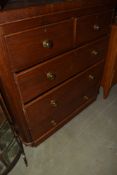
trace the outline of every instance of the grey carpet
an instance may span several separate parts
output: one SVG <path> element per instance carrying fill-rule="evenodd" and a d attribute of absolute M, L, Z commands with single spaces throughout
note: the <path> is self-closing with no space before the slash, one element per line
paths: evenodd
<path fill-rule="evenodd" d="M 44 142 L 37 147 L 38 148 L 33 148 L 25 147 L 26 154 L 28 159 L 29 166 L 30 167 L 26 168 L 22 159 L 22 157 L 13 170 L 8 174 L 13 175 L 117 175 L 117 85 L 113 87 L 109 96 L 105 101 L 103 98 L 102 91 L 101 89 L 99 94 L 97 100 L 86 109 L 78 115 L 61 129 Z"/>

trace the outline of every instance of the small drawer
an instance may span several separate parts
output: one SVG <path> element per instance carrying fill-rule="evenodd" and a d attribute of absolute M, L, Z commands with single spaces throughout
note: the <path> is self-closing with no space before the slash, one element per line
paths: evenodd
<path fill-rule="evenodd" d="M 43 61 L 68 50 L 72 48 L 73 46 L 74 36 L 73 31 L 74 26 L 73 23 L 73 19 L 69 19 L 71 20 L 68 20 L 57 23 L 46 25 L 42 27 L 35 28 L 17 33 L 15 33 L 5 36 L 7 46 L 9 54 L 9 57 L 11 65 L 13 71 L 17 72 L 32 66 Z"/>
<path fill-rule="evenodd" d="M 88 67 L 94 64 L 98 61 L 102 59 L 104 59 L 107 47 L 108 39 L 109 38 L 104 38 L 85 46 L 68 53 L 45 62 L 44 63 L 22 72 L 17 74 L 16 77 L 19 86 L 21 91 L 21 93 L 24 103 L 26 103 L 30 101 L 48 90 L 53 87 L 66 80 L 76 74 L 82 71 Z"/>
<path fill-rule="evenodd" d="M 99 84 L 101 76 L 103 64 L 101 61 L 101 63 L 95 66 L 83 73 L 74 77 L 71 79 L 65 82 L 59 86 L 46 93 L 40 97 L 29 103 L 25 105 L 25 109 L 27 113 L 28 120 L 27 120 L 30 130 L 31 128 L 32 135 L 34 140 L 40 137 L 47 132 L 57 125 L 57 122 L 61 122 L 63 120 L 76 109 L 77 109 L 79 105 L 90 98 L 86 93 L 86 90 L 90 89 L 90 88 L 97 93 L 97 91 Z"/>
<path fill-rule="evenodd" d="M 86 43 L 95 39 L 104 35 L 108 34 L 109 30 L 110 30 L 110 26 L 112 17 L 112 11 L 108 11 L 110 12 L 106 12 L 94 15 L 88 16 L 86 16 L 78 18 L 77 22 L 76 35 L 76 44 L 78 45 Z"/>

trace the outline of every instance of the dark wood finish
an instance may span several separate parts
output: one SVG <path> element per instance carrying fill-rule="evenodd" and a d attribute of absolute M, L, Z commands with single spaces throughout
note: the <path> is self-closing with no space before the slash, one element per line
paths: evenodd
<path fill-rule="evenodd" d="M 55 4 L 50 3 L 50 4 L 34 6 L 22 8 L 18 8 L 11 10 L 7 10 L 7 9 L 1 13 L 0 23 L 7 23 L 19 20 L 23 20 L 29 18 L 37 16 L 39 16 L 51 13 L 60 13 L 64 11 L 68 12 L 69 11 L 76 9 L 78 10 L 81 9 L 81 10 L 86 9 L 83 11 L 85 14 L 85 10 L 87 12 L 88 7 L 89 8 L 91 12 L 91 7 L 94 7 L 95 9 L 100 8 L 102 7 L 107 9 L 111 8 L 111 9 L 117 4 L 116 0 L 88 0 L 90 1 L 84 0 L 76 0 L 74 1 L 67 1 L 59 3 L 53 3 Z"/>
<path fill-rule="evenodd" d="M 54 16 L 53 13 L 49 13 L 41 15 L 40 14 L 40 9 L 36 7 L 32 13 L 31 9 L 33 8 L 29 8 L 28 11 L 29 12 L 28 14 L 24 14 L 21 9 L 19 10 L 18 8 L 17 13 L 21 13 L 22 13 L 22 17 L 21 15 L 17 15 L 17 19 L 13 15 L 12 12 L 16 13 L 15 11 L 9 11 L 9 13 L 5 12 L 5 18 L 7 22 L 2 24 L 2 25 L 4 28 L 4 35 L 8 35 L 14 33 L 15 33 L 22 31 L 27 30 L 34 28 L 38 28 L 37 27 L 46 25 L 59 22 L 61 21 L 70 19 L 71 17 L 73 18 L 87 16 L 101 13 L 106 11 L 109 9 L 113 10 L 111 9 L 113 8 L 109 6 L 109 7 L 105 5 L 106 6 L 98 6 L 91 8 L 76 8 L 68 10 L 69 9 L 61 11 L 58 13 L 59 12 L 54 12 Z M 0 20 L 2 20 L 2 16 L 4 13 L 4 11 L 1 15 L 1 16 Z M 2 21 L 0 21 L 0 22 L 1 25 Z M 14 17 L 13 19 L 10 18 Z M 46 5 L 45 9 L 47 7 Z M 9 21 L 10 19 L 10 23 Z M 4 18 L 3 19 L 4 21 Z"/>
<path fill-rule="evenodd" d="M 20 71 L 22 71 L 21 70 L 41 62 L 47 59 L 73 48 L 74 41 L 73 32 L 73 20 L 71 19 L 72 20 L 63 21 L 59 23 L 55 24 L 46 25 L 40 28 L 37 28 L 24 31 L 10 35 L 7 35 L 5 38 L 8 46 L 8 51 L 10 54 L 10 58 L 11 66 L 15 72 Z M 51 46 L 49 47 L 44 47 L 43 44 L 44 41 L 51 42 Z"/>
<path fill-rule="evenodd" d="M 108 33 L 110 29 L 110 25 L 112 18 L 112 11 L 107 11 L 105 12 L 89 16 L 85 16 L 80 18 L 78 18 L 77 23 L 77 44 L 80 45 L 86 42 L 88 42 L 104 35 Z"/>
<path fill-rule="evenodd" d="M 15 0 L 14 1 L 10 3 L 10 0 L 7 4 L 6 9 L 13 9 L 17 8 L 28 7 L 36 5 L 38 6 L 39 5 L 43 5 L 40 7 L 44 7 L 42 6 L 47 4 L 47 8 L 48 6 L 52 6 L 53 4 L 54 9 L 56 6 L 60 7 L 58 6 L 62 7 L 61 6 L 65 8 L 64 3 L 67 7 L 68 9 L 70 6 L 70 5 L 74 7 L 71 8 L 75 7 L 74 4 L 75 6 L 75 4 L 74 1 L 71 0 L 45 0 L 47 1 L 40 0 L 26 0 L 28 1 L 23 0 L 19 1 Z M 91 1 L 83 0 L 84 1 L 80 0 L 75 0 L 76 1 L 75 2 L 79 2 L 77 4 L 76 3 L 76 7 L 84 6 L 86 6 L 90 5 L 95 6 L 95 4 L 110 4 L 110 0 L 89 0 Z M 114 2 L 116 2 L 116 0 L 111 1 Z"/>
<path fill-rule="evenodd" d="M 23 141 L 24 140 L 26 141 L 24 142 L 30 143 L 31 137 L 29 130 L 25 121 L 25 118 L 26 116 L 23 110 L 23 106 L 18 89 L 15 82 L 14 77 L 14 76 L 11 71 L 9 66 L 9 62 L 6 54 L 5 51 L 4 41 L 3 36 L 0 36 L 0 79 L 1 91 L 4 96 L 5 102 L 11 117 L 12 117 L 12 121 L 14 121 L 15 128 L 21 136 Z"/>
<path fill-rule="evenodd" d="M 104 92 L 104 98 L 106 98 L 109 94 L 111 87 L 115 84 L 117 84 L 117 26 L 116 24 L 112 26 L 111 34 L 109 43 L 109 47 L 107 56 L 105 65 L 103 77 L 102 82 L 102 84 Z"/>
<path fill-rule="evenodd" d="M 67 122 L 73 117 L 96 99 L 100 83 L 108 41 L 109 30 L 111 22 L 113 10 L 115 4 L 115 0 L 78 0 L 78 1 L 55 3 L 54 4 L 40 5 L 22 8 L 6 10 L 0 13 L 0 83 L 2 87 L 2 92 L 9 111 L 14 122 L 14 126 L 25 144 L 35 146 L 44 140 Z M 94 32 L 94 24 L 99 25 L 99 30 Z M 52 106 L 49 105 L 50 101 Z"/>
<path fill-rule="evenodd" d="M 80 105 L 86 100 L 92 97 L 92 93 L 93 95 L 95 91 L 96 92 L 98 85 L 99 87 L 99 83 L 101 76 L 103 63 L 102 65 L 102 62 L 90 69 L 84 73 L 79 74 L 73 78 L 67 81 L 61 85 L 53 89 L 47 93 L 33 101 L 25 106 L 26 112 L 27 110 L 28 121 L 29 126 L 32 131 L 33 139 L 35 140 L 45 133 L 54 126 L 56 126 L 58 121 L 59 122 L 61 121 L 76 109 Z M 90 77 L 91 75 L 93 78 L 92 80 Z M 91 97 L 89 95 L 88 97 L 90 91 L 90 93 Z"/>
<path fill-rule="evenodd" d="M 74 50 L 70 52 L 66 53 L 51 60 L 38 65 L 32 68 L 22 72 L 16 75 L 16 78 L 18 82 L 20 88 L 24 103 L 26 103 L 31 100 L 58 84 L 59 84 L 64 81 L 76 74 L 80 72 L 90 66 L 96 63 L 100 60 L 105 58 L 105 56 L 107 48 L 108 39 L 109 38 L 105 37 L 97 41 L 82 47 Z M 49 74 L 47 73 L 51 73 L 53 77 L 53 79 L 48 79 L 47 75 Z"/>

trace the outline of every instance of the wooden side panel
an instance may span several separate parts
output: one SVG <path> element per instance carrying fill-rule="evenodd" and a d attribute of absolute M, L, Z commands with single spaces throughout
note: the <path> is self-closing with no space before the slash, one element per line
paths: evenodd
<path fill-rule="evenodd" d="M 5 101 L 7 105 L 8 109 L 13 121 L 16 128 L 16 130 L 21 136 L 24 142 L 29 143 L 32 141 L 31 136 L 27 126 L 27 124 L 25 120 L 25 111 L 23 110 L 23 106 L 22 101 L 20 97 L 19 91 L 18 91 L 16 83 L 13 75 L 10 69 L 9 62 L 7 58 L 8 55 L 7 55 L 5 47 L 4 40 L 1 34 L 0 39 L 0 78 L 1 90 L 4 96 Z"/>

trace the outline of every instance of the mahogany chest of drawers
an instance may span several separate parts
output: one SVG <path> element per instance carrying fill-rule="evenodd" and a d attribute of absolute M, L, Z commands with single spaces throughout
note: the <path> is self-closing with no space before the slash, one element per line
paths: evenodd
<path fill-rule="evenodd" d="M 34 6 L 22 8 L 6 10 L 0 13 L 0 81 L 4 97 L 16 129 L 21 138 L 25 144 L 34 146 L 38 144 L 48 137 L 96 99 L 100 85 L 101 78 L 108 44 L 108 39 L 115 1 L 91 0 L 87 1 L 83 0 L 81 1 L 65 2 Z"/>

